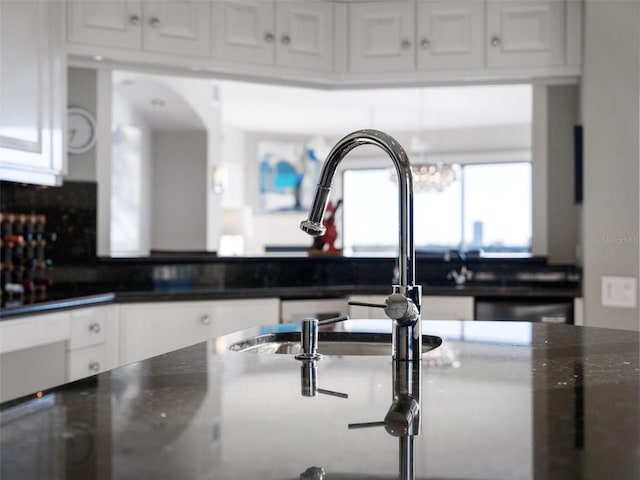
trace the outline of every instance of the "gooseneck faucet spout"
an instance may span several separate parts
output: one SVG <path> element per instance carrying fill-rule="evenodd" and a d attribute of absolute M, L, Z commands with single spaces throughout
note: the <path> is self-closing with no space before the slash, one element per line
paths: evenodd
<path fill-rule="evenodd" d="M 325 230 L 322 222 L 329 198 L 332 182 L 339 164 L 346 155 L 358 145 L 373 145 L 379 147 L 391 158 L 396 170 L 399 186 L 399 262 L 400 284 L 393 286 L 393 294 L 388 298 L 385 313 L 394 320 L 393 339 L 393 357 L 397 360 L 419 360 L 421 356 L 421 330 L 419 317 L 421 297 L 421 287 L 415 284 L 415 253 L 413 231 L 413 177 L 409 160 L 402 146 L 393 138 L 384 132 L 368 129 L 354 132 L 344 137 L 333 147 L 323 165 L 313 203 L 307 220 L 303 221 L 300 226 L 303 231 L 315 236 L 324 234 Z"/>

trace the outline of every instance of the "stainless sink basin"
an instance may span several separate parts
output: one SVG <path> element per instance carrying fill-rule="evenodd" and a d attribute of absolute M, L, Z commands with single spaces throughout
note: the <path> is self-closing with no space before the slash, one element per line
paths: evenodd
<path fill-rule="evenodd" d="M 320 331 L 318 337 L 318 352 L 324 355 L 349 356 L 353 355 L 368 356 L 391 356 L 391 334 L 362 332 L 324 332 Z M 240 352 L 245 352 L 295 355 L 301 353 L 300 332 L 274 332 L 255 336 L 233 343 L 228 348 L 233 351 Z M 441 345 L 442 341 L 438 336 L 422 335 L 423 353 L 434 349 Z"/>

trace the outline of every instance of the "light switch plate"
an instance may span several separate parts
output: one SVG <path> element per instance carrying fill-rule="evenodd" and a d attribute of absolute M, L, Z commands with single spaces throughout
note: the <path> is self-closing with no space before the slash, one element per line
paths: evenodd
<path fill-rule="evenodd" d="M 637 308 L 637 277 L 606 276 L 602 276 L 602 306 L 630 308 Z"/>

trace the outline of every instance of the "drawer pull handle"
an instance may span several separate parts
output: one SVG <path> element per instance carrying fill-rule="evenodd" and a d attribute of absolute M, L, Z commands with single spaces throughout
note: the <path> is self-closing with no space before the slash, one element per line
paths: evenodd
<path fill-rule="evenodd" d="M 93 322 L 89 325 L 89 331 L 93 333 L 99 333 L 101 329 L 101 327 L 99 323 Z"/>
<path fill-rule="evenodd" d="M 206 315 L 205 315 L 201 317 L 200 322 L 204 325 L 210 325 L 212 321 L 210 316 Z"/>
<path fill-rule="evenodd" d="M 93 372 L 99 372 L 101 367 L 99 362 L 95 361 L 94 361 L 89 364 L 89 370 Z"/>

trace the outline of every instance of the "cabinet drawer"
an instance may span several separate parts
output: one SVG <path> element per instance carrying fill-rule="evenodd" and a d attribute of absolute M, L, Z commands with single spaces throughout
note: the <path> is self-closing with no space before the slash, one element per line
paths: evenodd
<path fill-rule="evenodd" d="M 148 358 L 211 339 L 215 336 L 214 325 L 213 302 L 185 302 L 181 303 L 154 303 L 123 306 L 121 310 L 120 325 L 121 344 L 120 353 L 120 365 L 126 364 Z"/>
<path fill-rule="evenodd" d="M 106 347 L 102 345 L 76 350 L 68 354 L 67 377 L 67 381 L 73 381 L 99 373 L 107 369 L 107 364 Z"/>
<path fill-rule="evenodd" d="M 32 317 L 14 319 L 1 322 L 0 327 L 0 354 L 6 353 L 14 351 L 62 341 L 66 341 L 69 337 L 70 319 L 68 312 L 61 312 L 52 314 L 36 315 Z"/>
<path fill-rule="evenodd" d="M 424 320 L 474 320 L 474 301 L 473 297 L 461 296 L 423 296 L 422 301 L 421 318 Z"/>
<path fill-rule="evenodd" d="M 320 299 L 298 300 L 286 300 L 281 302 L 281 315 L 280 319 L 281 323 L 299 322 L 305 318 L 316 318 L 320 320 L 347 314 L 349 313 L 349 307 L 345 298 L 339 299 Z"/>
<path fill-rule="evenodd" d="M 86 309 L 76 310 L 71 312 L 71 330 L 68 349 L 73 350 L 105 342 L 108 314 L 107 310 L 98 308 L 88 308 Z"/>

